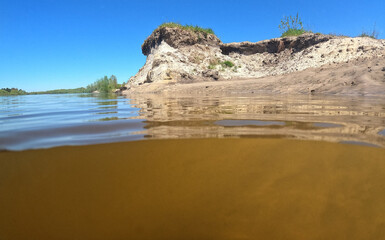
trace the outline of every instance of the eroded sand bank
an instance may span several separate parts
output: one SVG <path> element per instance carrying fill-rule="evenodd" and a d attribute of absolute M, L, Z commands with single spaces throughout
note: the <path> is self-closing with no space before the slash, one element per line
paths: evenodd
<path fill-rule="evenodd" d="M 191 139 L 187 140 L 154 140 L 75 147 L 61 147 L 43 150 L 31 150 L 20 152 L 0 152 L 0 239 L 205 239 L 385 239 L 385 194 L 384 190 L 385 172 L 385 149 L 323 142 L 274 139 Z"/>
<path fill-rule="evenodd" d="M 124 94 L 152 93 L 181 94 L 187 95 L 194 94 L 240 94 L 244 93 L 309 94 L 361 95 L 362 96 L 379 95 L 383 96 L 385 91 L 385 40 L 366 37 L 359 37 L 355 38 L 330 35 L 308 33 L 297 36 L 277 38 L 255 42 L 222 43 L 214 34 L 203 34 L 180 28 L 170 27 L 159 27 L 143 42 L 142 51 L 147 57 L 145 64 L 136 74 L 129 79 Z"/>
<path fill-rule="evenodd" d="M 260 78 L 239 79 L 236 77 L 214 81 L 200 81 L 192 83 L 170 83 L 158 82 L 137 86 L 123 93 L 130 96 L 134 96 L 145 93 L 153 93 L 172 96 L 173 95 L 184 96 L 203 95 L 242 95 L 247 96 L 265 94 L 316 94 L 339 95 L 364 96 L 379 96 L 383 97 L 385 93 L 385 58 L 373 58 L 371 59 L 358 59 L 342 63 L 329 64 L 319 68 L 310 68 L 300 71 L 280 75 L 260 77 Z"/>

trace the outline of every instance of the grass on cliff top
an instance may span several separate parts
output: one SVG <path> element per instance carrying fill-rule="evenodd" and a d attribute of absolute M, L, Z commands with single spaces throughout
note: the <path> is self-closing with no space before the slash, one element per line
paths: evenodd
<path fill-rule="evenodd" d="M 187 25 L 182 25 L 178 23 L 170 22 L 166 23 L 164 23 L 159 26 L 158 28 L 167 27 L 174 28 L 178 28 L 191 31 L 198 33 L 202 33 L 206 35 L 208 34 L 212 34 L 215 35 L 214 31 L 210 28 L 203 28 L 199 26 Z"/>
<path fill-rule="evenodd" d="M 376 31 L 375 26 L 372 31 L 368 32 L 363 31 L 358 37 L 367 37 L 375 39 L 378 39 L 379 33 L 380 32 Z"/>
<path fill-rule="evenodd" d="M 278 27 L 282 33 L 281 37 L 296 36 L 302 35 L 303 34 L 307 32 L 311 32 L 304 29 L 302 20 L 300 18 L 298 13 L 294 16 L 286 16 L 281 20 L 281 24 Z"/>
<path fill-rule="evenodd" d="M 308 32 L 312 32 L 311 31 L 307 31 L 303 29 L 290 29 L 288 30 L 281 35 L 281 37 L 296 36 L 298 36 Z"/>

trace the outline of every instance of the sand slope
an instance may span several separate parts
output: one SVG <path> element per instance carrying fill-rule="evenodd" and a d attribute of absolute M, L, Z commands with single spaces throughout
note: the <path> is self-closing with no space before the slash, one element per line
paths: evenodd
<path fill-rule="evenodd" d="M 216 95 L 229 94 L 240 95 L 267 94 L 271 93 L 286 94 L 328 94 L 349 95 L 372 96 L 380 96 L 385 94 L 385 58 L 373 58 L 371 59 L 358 59 L 347 62 L 336 64 L 332 64 L 317 68 L 309 68 L 305 70 L 280 75 L 246 79 L 230 79 L 226 80 L 198 82 L 186 84 L 170 84 L 156 83 L 143 85 L 132 88 L 127 94 L 146 93 L 158 93 L 168 95 L 180 94 L 181 95 L 201 94 Z"/>
<path fill-rule="evenodd" d="M 385 77 L 385 40 L 378 40 L 365 37 L 353 38 L 314 34 L 306 34 L 296 37 L 277 38 L 254 43 L 248 42 L 224 44 L 213 35 L 203 36 L 196 36 L 186 30 L 180 30 L 169 28 L 154 31 L 145 42 L 142 47 L 144 53 L 147 57 L 147 61 L 137 74 L 130 79 L 127 85 L 128 89 L 125 93 L 139 93 L 143 92 L 162 93 L 180 92 L 185 93 L 237 93 L 265 91 L 276 93 L 295 93 L 369 95 L 380 95 L 384 93 Z M 224 61 L 230 61 L 234 66 L 225 66 Z"/>
<path fill-rule="evenodd" d="M 253 43 L 252 42 L 230 43 L 224 44 L 213 35 L 204 35 L 181 29 L 167 28 L 156 29 L 147 39 L 142 46 L 142 51 L 147 57 L 145 65 L 129 80 L 125 94 L 140 93 L 161 93 L 170 94 L 213 93 L 238 94 L 262 92 L 288 94 L 308 93 L 319 94 L 378 95 L 382 95 L 385 91 L 385 40 L 379 40 L 366 37 L 351 38 L 309 33 L 296 37 L 277 38 Z M 232 63 L 229 65 L 223 64 L 227 61 Z"/>

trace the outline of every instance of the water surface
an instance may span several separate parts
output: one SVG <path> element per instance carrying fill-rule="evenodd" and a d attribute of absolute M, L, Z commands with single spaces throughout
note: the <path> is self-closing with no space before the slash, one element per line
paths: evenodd
<path fill-rule="evenodd" d="M 143 139 L 174 138 L 213 138 L 236 137 L 281 137 L 295 139 L 317 140 L 348 143 L 352 142 L 385 147 L 385 99 L 348 97 L 284 96 L 220 97 L 203 96 L 197 97 L 163 97 L 155 95 L 138 96 L 134 99 L 113 95 L 64 94 L 62 95 L 40 95 L 5 97 L 0 97 L 0 149 L 19 150 L 34 148 L 45 148 L 66 145 L 82 145 Z"/>
<path fill-rule="evenodd" d="M 45 148 L 64 145 L 82 145 L 106 142 L 112 142 L 134 140 L 143 138 L 143 135 L 136 135 L 132 133 L 135 131 L 140 131 L 144 125 L 142 120 L 135 119 L 139 110 L 130 104 L 130 100 L 120 96 L 112 95 L 68 94 L 54 94 L 50 95 L 32 95 L 20 96 L 0 97 L 0 123 L 2 127 L 0 131 L 0 149 L 15 150 L 21 150 L 33 148 Z"/>

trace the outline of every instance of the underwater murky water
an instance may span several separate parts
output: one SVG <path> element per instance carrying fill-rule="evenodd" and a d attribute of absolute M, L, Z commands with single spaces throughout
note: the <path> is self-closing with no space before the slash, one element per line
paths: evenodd
<path fill-rule="evenodd" d="M 136 141 L 85 146 L 65 147 L 17 152 L 0 152 L 0 239 L 94 239 L 252 239 L 385 239 L 385 233 L 385 149 L 380 148 L 323 142 L 257 138 L 227 139 L 183 139 Z"/>
<path fill-rule="evenodd" d="M 147 96 L 130 99 L 119 96 L 64 95 L 1 97 L 0 130 L 0 158 L 0 239 L 94 239 L 341 239 L 385 239 L 385 99 L 304 96 L 298 97 L 272 96 L 244 97 L 203 97 L 186 98 Z"/>

